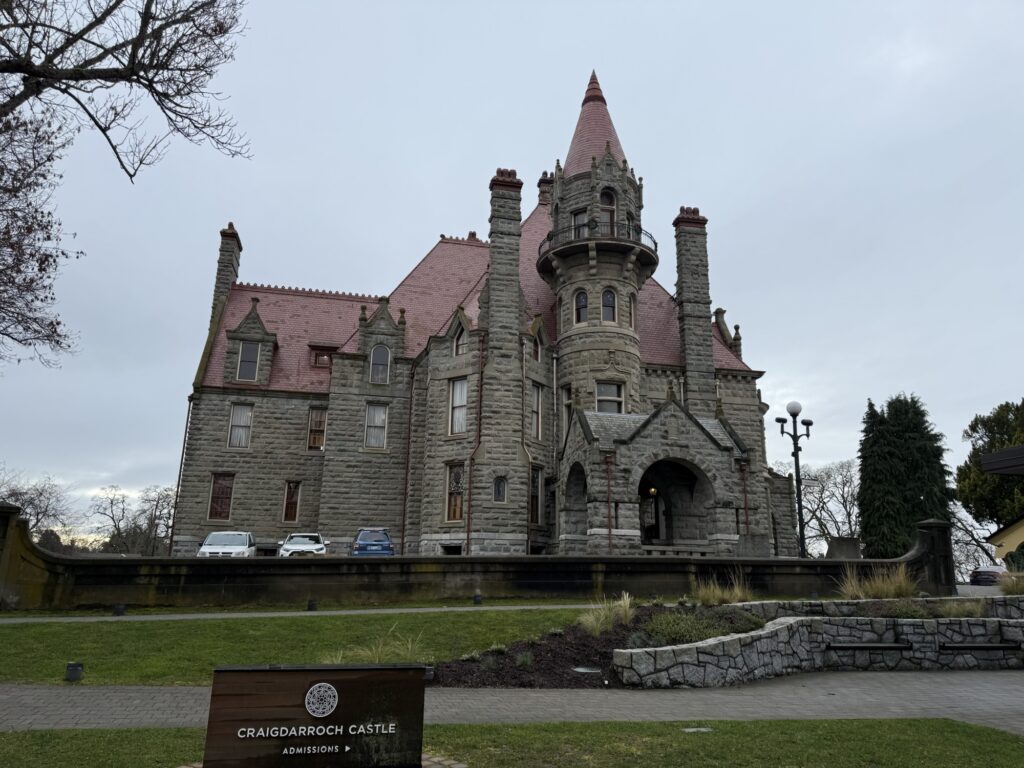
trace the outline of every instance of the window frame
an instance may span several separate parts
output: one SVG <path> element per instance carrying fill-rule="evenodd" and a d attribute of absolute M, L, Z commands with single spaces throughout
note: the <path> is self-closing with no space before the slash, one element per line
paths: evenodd
<path fill-rule="evenodd" d="M 312 451 L 324 451 L 326 443 L 327 407 L 310 406 L 307 422 L 307 450 Z M 314 412 L 322 414 L 322 419 L 321 426 L 315 428 L 313 423 Z M 313 440 L 314 434 L 319 434 L 320 438 L 320 445 L 313 445 Z"/>
<path fill-rule="evenodd" d="M 310 356 L 311 367 L 316 368 L 330 368 L 333 352 L 330 350 L 318 349 L 310 349 Z"/>
<path fill-rule="evenodd" d="M 231 509 L 233 501 L 233 488 L 235 477 L 235 473 L 221 473 L 213 472 L 211 476 L 210 494 L 209 495 L 207 520 L 211 521 L 226 522 L 231 520 Z M 213 516 L 214 509 L 215 495 L 219 480 L 223 481 L 225 479 L 229 480 L 227 488 L 227 505 L 226 516 Z M 223 499 L 223 493 L 220 498 Z"/>
<path fill-rule="evenodd" d="M 588 323 L 589 314 L 588 310 L 589 298 L 586 290 L 580 289 L 573 294 L 573 311 L 574 325 L 581 325 Z M 582 296 L 582 304 L 579 302 Z"/>
<path fill-rule="evenodd" d="M 383 450 L 387 448 L 387 435 L 388 429 L 389 407 L 387 403 L 381 403 L 367 402 L 364 415 L 364 442 L 363 447 L 372 450 Z M 371 425 L 369 419 L 371 408 L 383 408 L 384 412 L 384 423 L 382 427 L 377 425 Z M 375 430 L 382 430 L 381 445 L 371 445 L 369 441 L 370 431 L 371 428 Z"/>
<path fill-rule="evenodd" d="M 464 326 L 460 324 L 458 329 L 453 336 L 453 346 L 452 348 L 453 356 L 461 356 L 467 354 L 469 350 L 468 332 Z"/>
<path fill-rule="evenodd" d="M 506 476 L 502 475 L 494 477 L 492 484 L 492 499 L 494 503 L 507 503 L 508 495 L 508 482 Z"/>
<path fill-rule="evenodd" d="M 617 295 L 613 288 L 606 288 L 602 291 L 601 306 L 601 318 L 602 322 L 613 323 L 617 323 Z M 606 310 L 610 309 L 611 318 L 606 317 Z M 610 297 L 612 302 L 609 305 L 606 300 Z"/>
<path fill-rule="evenodd" d="M 609 188 L 603 188 L 599 196 L 599 212 L 600 210 L 599 225 L 608 230 L 602 233 L 608 236 L 614 236 L 615 232 L 616 209 L 617 197 L 614 191 Z M 606 195 L 611 199 L 610 203 L 605 202 Z"/>
<path fill-rule="evenodd" d="M 541 499 L 543 495 L 543 481 L 542 468 L 532 464 L 530 468 L 528 505 L 528 521 L 530 525 L 537 526 L 542 525 L 541 506 Z"/>
<path fill-rule="evenodd" d="M 256 382 L 259 377 L 259 365 L 262 353 L 262 344 L 257 341 L 252 341 L 242 340 L 239 345 L 238 360 L 236 368 L 236 381 Z M 253 374 L 251 378 L 242 377 L 242 366 L 245 361 L 245 353 L 246 345 L 256 346 L 256 357 L 253 362 Z"/>
<path fill-rule="evenodd" d="M 461 523 L 465 518 L 464 504 L 466 489 L 465 462 L 446 463 L 445 494 L 445 523 Z M 459 500 L 457 506 L 457 516 L 452 516 L 453 484 L 453 473 L 457 471 L 461 472 L 461 481 L 457 495 Z"/>
<path fill-rule="evenodd" d="M 254 403 L 247 403 L 239 402 L 237 403 L 231 403 L 231 408 L 229 414 L 229 418 L 227 448 L 233 450 L 249 450 L 251 445 L 252 429 L 254 417 Z M 235 419 L 236 410 L 240 411 L 243 409 L 248 409 L 248 424 L 240 423 L 236 424 Z M 237 445 L 233 444 L 235 432 L 236 428 L 240 430 L 244 430 L 244 443 Z"/>
<path fill-rule="evenodd" d="M 629 303 L 629 310 L 630 314 L 629 318 L 630 322 L 629 327 L 635 330 L 637 329 L 637 319 L 638 313 L 637 302 L 637 298 L 635 294 L 630 294 Z"/>
<path fill-rule="evenodd" d="M 449 406 L 448 435 L 450 436 L 467 434 L 468 428 L 468 377 L 458 377 L 449 379 Z M 462 417 L 462 428 L 459 432 L 454 430 L 456 409 L 461 409 Z M 463 402 L 459 404 L 455 403 L 456 384 L 462 383 L 463 398 Z"/>
<path fill-rule="evenodd" d="M 535 382 L 532 382 L 531 397 L 531 435 L 534 440 L 542 440 L 543 420 L 542 416 L 543 408 L 543 386 Z"/>
<path fill-rule="evenodd" d="M 595 381 L 595 406 L 598 413 L 616 413 L 621 414 L 625 413 L 625 393 L 623 381 Z M 601 386 L 612 386 L 616 387 L 616 396 L 601 395 L 600 390 Z M 618 403 L 618 410 L 602 410 L 601 403 Z"/>
<path fill-rule="evenodd" d="M 386 344 L 377 344 L 371 350 L 369 360 L 370 364 L 369 381 L 372 384 L 385 385 L 390 383 L 390 372 L 391 350 Z M 383 364 L 374 361 L 374 357 L 378 350 L 383 350 L 386 357 Z M 383 366 L 383 379 L 375 375 Z"/>
<path fill-rule="evenodd" d="M 282 523 L 298 523 L 301 506 L 302 484 L 302 480 L 290 480 L 285 482 L 285 493 L 282 512 Z M 294 502 L 294 517 L 289 520 L 288 513 L 290 500 Z M 296 491 L 293 501 L 290 497 L 290 492 L 294 486 Z"/>
<path fill-rule="evenodd" d="M 585 239 L 589 236 L 589 225 L 587 215 L 587 209 L 583 208 L 572 212 L 570 216 L 573 238 L 574 240 Z"/>

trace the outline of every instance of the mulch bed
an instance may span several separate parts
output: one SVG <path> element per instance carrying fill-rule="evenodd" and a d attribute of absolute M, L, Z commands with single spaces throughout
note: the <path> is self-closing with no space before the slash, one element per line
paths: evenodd
<path fill-rule="evenodd" d="M 433 685 L 452 687 L 531 688 L 623 688 L 611 667 L 613 649 L 629 648 L 629 636 L 643 627 L 656 611 L 667 610 L 657 606 L 641 606 L 636 609 L 632 622 L 628 625 L 617 624 L 612 630 L 595 637 L 576 624 L 565 627 L 562 634 L 547 634 L 537 640 L 519 641 L 508 646 L 504 652 L 482 652 L 479 660 L 456 660 L 440 663 L 435 666 Z M 600 673 L 582 673 L 574 671 L 574 667 L 599 668 Z"/>

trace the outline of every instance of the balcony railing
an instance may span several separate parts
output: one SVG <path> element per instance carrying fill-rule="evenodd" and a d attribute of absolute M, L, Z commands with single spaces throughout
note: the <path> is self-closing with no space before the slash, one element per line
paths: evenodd
<path fill-rule="evenodd" d="M 592 240 L 618 240 L 638 243 L 657 253 L 657 242 L 650 233 L 636 225 L 604 222 L 595 222 L 588 224 L 577 225 L 556 231 L 552 231 L 540 244 L 537 255 L 541 256 L 553 248 L 557 248 L 570 242 Z"/>

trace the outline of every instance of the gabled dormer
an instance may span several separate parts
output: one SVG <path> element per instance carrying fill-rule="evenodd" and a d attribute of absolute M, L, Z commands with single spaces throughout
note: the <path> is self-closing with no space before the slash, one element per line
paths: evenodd
<path fill-rule="evenodd" d="M 266 328 L 258 312 L 259 299 L 253 296 L 250 309 L 239 325 L 226 333 L 228 341 L 224 369 L 224 383 L 231 384 L 265 386 L 269 385 L 274 353 L 277 347 L 277 336 Z"/>

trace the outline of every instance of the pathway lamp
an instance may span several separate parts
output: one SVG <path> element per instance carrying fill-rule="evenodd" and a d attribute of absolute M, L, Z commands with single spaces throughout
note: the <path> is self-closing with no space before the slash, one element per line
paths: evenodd
<path fill-rule="evenodd" d="M 814 422 L 810 419 L 803 419 L 798 423 L 804 427 L 803 435 L 799 431 L 797 420 L 802 410 L 801 404 L 796 401 L 792 401 L 787 404 L 786 409 L 792 420 L 792 431 L 786 431 L 787 419 L 784 417 L 778 417 L 774 420 L 780 425 L 780 433 L 791 437 L 793 444 L 792 456 L 794 461 L 796 489 L 796 499 L 798 515 L 799 549 L 799 555 L 802 559 L 807 557 L 804 518 L 802 500 L 802 486 L 800 468 L 800 456 L 801 448 L 798 441 L 803 438 L 809 438 L 809 431 Z"/>

